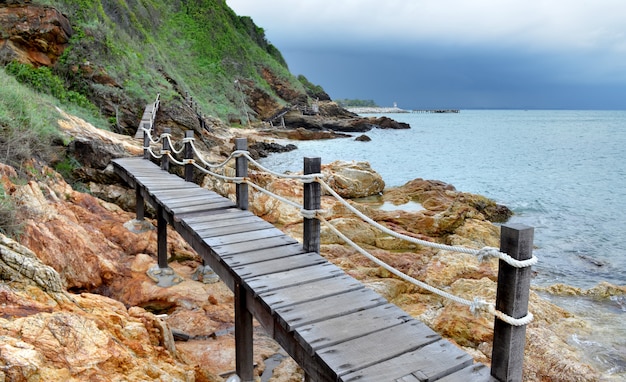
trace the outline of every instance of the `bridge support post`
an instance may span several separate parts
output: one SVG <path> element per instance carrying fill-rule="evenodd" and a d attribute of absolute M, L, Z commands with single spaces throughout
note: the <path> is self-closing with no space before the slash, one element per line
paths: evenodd
<path fill-rule="evenodd" d="M 169 158 L 168 156 L 164 154 L 161 159 L 161 169 L 165 171 L 169 171 Z M 163 136 L 162 146 L 163 144 L 162 148 L 163 152 L 170 151 L 170 149 L 169 140 L 164 138 Z M 171 129 L 169 128 L 164 128 L 163 133 L 163 135 L 169 134 L 171 133 Z"/>
<path fill-rule="evenodd" d="M 304 217 L 303 238 L 303 249 L 308 252 L 315 252 L 319 253 L 320 249 L 320 221 L 315 218 L 310 218 Z M 319 183 L 315 182 L 305 183 L 304 186 L 303 209 L 310 211 L 321 209 L 321 187 Z M 321 172 L 321 157 L 304 157 L 304 175 L 316 174 Z"/>
<path fill-rule="evenodd" d="M 495 317 L 494 326 L 494 339 L 493 343 L 491 375 L 499 381 L 515 382 L 522 381 L 526 326 L 513 326 Z M 496 309 L 514 318 L 521 318 L 527 315 L 528 311 L 529 294 L 531 271 L 531 267 L 516 268 L 501 260 L 500 259 L 498 276 L 496 302 Z M 532 252 L 534 232 L 534 228 L 520 224 L 512 224 L 501 226 L 501 236 L 500 251 L 509 255 L 517 260 L 529 260 L 532 256 Z"/>
<path fill-rule="evenodd" d="M 160 269 L 168 268 L 167 255 L 167 222 L 164 215 L 164 210 L 160 203 L 157 207 L 157 247 L 158 265 Z"/>
<path fill-rule="evenodd" d="M 145 159 L 149 160 L 151 155 L 148 149 L 150 146 L 150 137 L 151 131 L 143 131 L 143 159 Z M 147 130 L 151 128 L 148 124 L 142 121 L 142 125 L 141 126 Z"/>
<path fill-rule="evenodd" d="M 252 315 L 247 308 L 246 293 L 241 282 L 239 281 L 235 283 L 234 293 L 235 295 L 235 343 L 236 349 L 236 373 L 242 382 L 254 382 L 253 340 L 253 324 Z"/>
<path fill-rule="evenodd" d="M 145 218 L 145 202 L 139 186 L 135 186 L 136 202 L 136 220 L 139 222 L 143 222 Z"/>
<path fill-rule="evenodd" d="M 248 185 L 244 183 L 236 184 L 236 191 L 237 207 L 243 210 L 247 210 L 249 205 L 248 190 Z M 241 156 L 236 158 L 236 177 L 248 177 L 248 162 L 247 158 Z M 247 138 L 236 138 L 235 143 L 235 150 L 247 150 Z"/>
<path fill-rule="evenodd" d="M 193 182 L 194 170 L 194 166 L 190 163 L 186 163 L 184 169 L 185 181 L 189 182 Z M 193 148 L 191 142 L 187 140 L 184 147 L 184 159 L 189 160 L 193 159 Z M 194 130 L 186 130 L 185 133 L 185 139 L 194 139 Z"/>

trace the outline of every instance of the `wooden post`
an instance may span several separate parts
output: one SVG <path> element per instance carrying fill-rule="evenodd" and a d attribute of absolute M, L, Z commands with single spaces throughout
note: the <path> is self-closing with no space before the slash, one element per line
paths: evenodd
<path fill-rule="evenodd" d="M 237 207 L 243 210 L 247 210 L 249 205 L 248 190 L 248 185 L 244 183 L 236 184 L 236 191 Z M 236 177 L 248 177 L 248 159 L 242 156 L 237 158 L 236 159 Z M 247 138 L 236 138 L 235 143 L 235 150 L 247 150 Z"/>
<path fill-rule="evenodd" d="M 163 269 L 168 268 L 167 253 L 167 223 L 166 219 L 164 215 L 165 211 L 161 204 L 158 204 L 157 209 L 157 246 L 158 264 L 159 268 Z"/>
<path fill-rule="evenodd" d="M 138 186 L 137 184 L 135 189 L 136 197 L 136 220 L 139 221 L 143 221 L 145 218 L 145 204 L 143 196 L 141 193 L 139 184 Z"/>
<path fill-rule="evenodd" d="M 165 171 L 169 171 L 169 158 L 167 155 L 163 155 L 161 159 L 161 169 Z M 169 151 L 170 149 L 169 140 L 164 138 L 162 143 L 163 145 L 162 147 L 163 151 Z M 169 128 L 164 128 L 163 133 L 164 134 L 169 134 L 171 133 L 171 129 Z"/>
<path fill-rule="evenodd" d="M 319 253 L 320 249 L 320 222 L 317 218 L 304 218 L 303 237 L 303 249 L 308 252 L 315 252 Z M 319 183 L 314 182 L 304 184 L 304 193 L 303 208 L 306 210 L 317 210 L 321 208 L 321 187 Z M 321 173 L 321 158 L 317 157 L 310 158 L 305 156 L 304 161 L 304 175 Z"/>
<path fill-rule="evenodd" d="M 235 325 L 236 359 L 236 373 L 242 382 L 254 382 L 253 341 L 253 325 L 252 314 L 246 309 L 246 294 L 241 282 L 236 282 L 234 290 L 235 298 Z"/>
<path fill-rule="evenodd" d="M 194 168 L 193 164 L 187 163 L 185 166 L 185 181 L 189 182 L 193 182 L 193 176 Z M 191 142 L 185 142 L 184 157 L 186 159 L 193 159 L 194 154 L 193 153 L 193 148 Z M 186 130 L 185 133 L 185 138 L 194 138 L 194 130 Z"/>
<path fill-rule="evenodd" d="M 500 381 L 513 382 L 522 381 L 526 326 L 513 326 L 496 318 L 494 324 L 494 339 L 493 343 L 491 375 Z M 516 268 L 500 260 L 497 286 L 496 309 L 514 318 L 523 318 L 528 312 L 529 293 L 531 274 L 531 267 Z M 517 260 L 529 260 L 532 256 L 534 229 L 522 224 L 512 224 L 501 226 L 501 236 L 500 251 L 507 254 Z"/>
<path fill-rule="evenodd" d="M 145 159 L 150 159 L 150 151 L 149 153 L 148 148 L 150 145 L 150 132 L 143 131 L 144 135 L 143 136 L 143 148 L 144 146 L 143 157 Z M 146 123 L 142 121 L 141 123 L 142 128 L 146 128 L 147 129 Z"/>

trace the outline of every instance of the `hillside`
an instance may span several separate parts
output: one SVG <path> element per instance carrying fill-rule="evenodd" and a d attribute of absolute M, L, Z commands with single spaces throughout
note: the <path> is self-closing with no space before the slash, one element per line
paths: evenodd
<path fill-rule="evenodd" d="M 265 118 L 287 103 L 307 103 L 306 91 L 302 83 L 290 73 L 282 55 L 265 37 L 263 29 L 255 25 L 251 18 L 237 15 L 221 0 L 169 1 L 36 0 L 30 1 L 10 1 L 4 8 L 2 45 L 0 60 L 5 65 L 15 60 L 38 67 L 49 66 L 54 76 L 61 80 L 66 89 L 87 97 L 107 120 L 111 128 L 118 132 L 127 133 L 134 131 L 144 106 L 159 92 L 163 100 L 181 105 L 187 97 L 192 97 L 200 113 L 236 124 Z M 303 76 L 306 86 L 312 86 Z M 11 24 L 16 18 L 20 22 Z"/>

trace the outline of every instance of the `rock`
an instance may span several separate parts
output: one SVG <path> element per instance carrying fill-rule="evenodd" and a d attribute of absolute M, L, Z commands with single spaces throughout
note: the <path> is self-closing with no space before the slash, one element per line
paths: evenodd
<path fill-rule="evenodd" d="M 361 135 L 358 137 L 354 139 L 357 141 L 363 142 L 367 142 L 371 141 L 371 138 L 369 136 L 365 135 Z"/>
<path fill-rule="evenodd" d="M 53 293 L 62 293 L 65 289 L 63 283 L 59 275 L 53 268 L 42 263 L 32 251 L 0 233 L 0 279 L 17 281 L 34 285 L 45 291 Z"/>
<path fill-rule="evenodd" d="M 368 162 L 352 162 L 336 161 L 329 164 L 322 166 L 322 172 L 325 176 L 325 180 L 331 188 L 344 198 L 357 198 L 380 194 L 384 190 L 385 184 L 381 176 L 373 170 Z"/>
<path fill-rule="evenodd" d="M 404 204 L 410 201 L 418 202 L 425 208 L 431 211 L 445 211 L 453 209 L 465 209 L 469 216 L 478 216 L 478 214 L 490 221 L 495 222 L 504 222 L 513 215 L 512 211 L 506 207 L 497 204 L 493 201 L 480 195 L 459 192 L 451 185 L 438 181 L 426 180 L 418 178 L 408 182 L 405 185 L 387 190 L 383 196 L 385 200 L 397 205 Z"/>
<path fill-rule="evenodd" d="M 257 159 L 267 157 L 271 153 L 282 153 L 292 151 L 297 149 L 297 146 L 291 144 L 283 145 L 273 142 L 265 142 L 259 141 L 257 142 L 249 143 L 248 150 L 253 158 Z"/>
<path fill-rule="evenodd" d="M 369 118 L 372 124 L 376 126 L 376 128 L 385 129 L 409 129 L 410 127 L 409 123 L 399 122 L 394 120 L 390 118 L 384 116 L 376 118 L 374 117 Z"/>
<path fill-rule="evenodd" d="M 69 44 L 69 40 L 73 33 L 70 21 L 57 10 L 48 6 L 32 5 L 27 2 L 9 2 L 8 6 L 0 7 L 0 61 L 4 64 L 16 60 L 23 63 L 32 64 L 36 66 L 49 66 L 54 65 Z"/>
<path fill-rule="evenodd" d="M 273 137 L 283 138 L 293 140 L 300 140 L 304 141 L 309 140 L 319 140 L 341 138 L 349 137 L 349 135 L 335 132 L 334 131 L 318 130 L 307 130 L 306 128 L 301 127 L 293 129 L 275 129 L 258 131 L 260 135 L 269 135 Z"/>

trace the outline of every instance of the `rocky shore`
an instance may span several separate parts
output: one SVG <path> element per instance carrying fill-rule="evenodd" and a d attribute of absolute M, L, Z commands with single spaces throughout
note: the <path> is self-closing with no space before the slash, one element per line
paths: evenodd
<path fill-rule="evenodd" d="M 221 282 L 210 284 L 194 281 L 193 274 L 202 261 L 174 231 L 168 234 L 170 265 L 185 281 L 171 288 L 158 288 L 145 272 L 156 263 L 156 231 L 133 233 L 123 226 L 133 219 L 134 192 L 114 181 L 104 162 L 81 172 L 90 193 L 77 192 L 52 169 L 33 160 L 30 181 L 16 184 L 16 169 L 0 164 L 0 181 L 13 200 L 23 223 L 18 242 L 0 235 L 0 305 L 0 380 L 129 381 L 163 380 L 180 381 L 222 381 L 234 370 L 233 295 Z M 474 247 L 498 246 L 499 228 L 495 223 L 509 218 L 511 211 L 481 196 L 460 192 L 451 185 L 437 181 L 416 179 L 401 187 L 386 190 L 383 179 L 366 163 L 334 163 L 323 165 L 326 181 L 360 210 L 378 222 L 403 233 L 430 241 Z M 322 231 L 322 255 L 473 355 L 478 362 L 490 363 L 493 318 L 472 315 L 469 310 L 399 280 L 344 245 L 333 233 Z M 465 298 L 473 298 L 478 290 L 488 301 L 495 298 L 497 261 L 481 262 L 472 256 L 422 248 L 375 231 L 325 196 L 322 204 L 332 222 L 351 238 L 391 265 L 416 278 Z M 592 331 L 589 324 L 531 291 L 530 308 L 536 320 L 528 326 L 525 365 L 525 381 L 591 381 L 610 380 L 583 360 L 581 350 L 570 343 L 571 334 Z M 94 158 L 139 154 L 141 148 L 132 138 L 98 130 L 76 118 L 68 116 L 59 123 L 70 137 L 89 146 Z M 249 199 L 252 211 L 298 239 L 302 234 L 300 212 L 254 192 Z M 251 177 L 266 188 L 293 200 L 301 199 L 300 183 L 251 172 Z M 281 352 L 280 347 L 257 326 L 254 336 L 255 360 L 259 376 L 264 372 L 266 359 Z M 205 137 L 207 156 L 219 158 L 232 147 L 233 130 L 215 126 L 212 137 Z M 301 381 L 302 373 L 288 356 L 273 371 L 272 381 Z M 602 298 L 625 294 L 626 288 L 601 284 L 587 293 Z M 198 181 L 226 195 L 232 186 L 205 177 Z M 256 131 L 234 130 L 236 134 L 264 140 Z M 420 211 L 405 211 L 401 208 L 409 202 L 421 205 Z M 396 205 L 398 210 L 378 209 L 384 203 Z"/>

